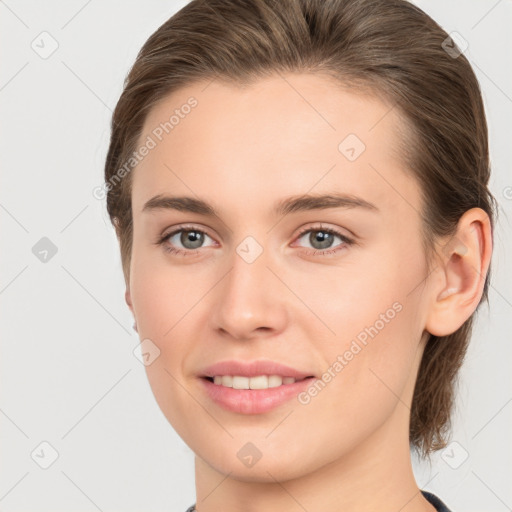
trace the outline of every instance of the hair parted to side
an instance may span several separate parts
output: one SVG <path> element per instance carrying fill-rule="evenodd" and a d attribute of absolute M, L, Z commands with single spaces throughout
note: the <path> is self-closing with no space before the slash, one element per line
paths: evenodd
<path fill-rule="evenodd" d="M 124 88 L 113 114 L 110 145 L 106 159 L 107 209 L 119 239 L 124 277 L 128 285 L 132 243 L 131 171 L 115 184 L 112 179 L 134 153 L 147 115 L 154 105 L 170 93 L 198 81 L 218 79 L 229 83 L 247 85 L 267 76 L 282 72 L 314 73 L 331 76 L 342 86 L 368 91 L 393 105 L 409 128 L 400 134 L 402 158 L 422 189 L 422 237 L 429 266 L 434 264 L 436 240 L 453 234 L 458 221 L 465 211 L 480 206 L 489 216 L 494 231 L 496 203 L 487 186 L 490 175 L 486 118 L 478 81 L 468 61 L 463 54 L 454 59 L 441 46 L 449 35 L 421 9 L 403 0 L 192 0 L 157 29 L 145 43 L 125 80 Z M 420 366 L 411 409 L 410 444 L 424 456 L 446 446 L 454 400 L 457 374 L 465 355 L 473 324 L 473 314 L 456 332 L 444 337 L 430 335 Z M 488 300 L 489 272 L 486 277 L 481 303 Z"/>

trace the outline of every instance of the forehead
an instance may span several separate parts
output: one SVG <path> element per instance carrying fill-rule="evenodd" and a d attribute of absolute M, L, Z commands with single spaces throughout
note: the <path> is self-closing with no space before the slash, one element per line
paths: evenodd
<path fill-rule="evenodd" d="M 402 120 L 390 104 L 372 95 L 357 93 L 344 87 L 327 77 L 307 74 L 290 74 L 267 77 L 248 86 L 224 83 L 217 80 L 196 83 L 178 90 L 164 98 L 149 112 L 139 139 L 139 147 L 151 138 L 153 146 L 133 170 L 133 210 L 141 211 L 144 202 L 154 195 L 169 193 L 207 198 L 221 211 L 228 197 L 233 209 L 263 209 L 262 200 L 273 203 L 284 195 L 303 194 L 309 192 L 322 193 L 334 191 L 361 196 L 384 207 L 396 205 L 398 196 L 405 194 L 413 202 L 418 202 L 418 191 L 398 153 Z"/>

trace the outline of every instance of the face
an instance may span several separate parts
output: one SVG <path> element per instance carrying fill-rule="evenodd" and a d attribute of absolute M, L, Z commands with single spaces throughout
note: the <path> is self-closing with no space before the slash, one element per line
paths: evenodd
<path fill-rule="evenodd" d="M 291 479 L 383 442 L 407 444 L 409 406 L 421 353 L 426 314 L 424 296 L 426 265 L 420 237 L 420 191 L 396 152 L 400 119 L 397 113 L 378 99 L 347 90 L 325 77 L 297 74 L 267 78 L 245 88 L 216 82 L 191 85 L 165 98 L 149 113 L 139 142 L 151 148 L 133 171 L 132 205 L 134 228 L 128 301 L 137 322 L 139 336 L 151 349 L 146 371 L 155 397 L 166 418 L 191 449 L 211 467 L 234 478 L 267 481 L 270 474 Z M 161 126 L 175 113 L 171 130 Z M 232 366 L 208 367 L 228 361 Z M 238 389 L 270 385 L 269 389 Z"/>

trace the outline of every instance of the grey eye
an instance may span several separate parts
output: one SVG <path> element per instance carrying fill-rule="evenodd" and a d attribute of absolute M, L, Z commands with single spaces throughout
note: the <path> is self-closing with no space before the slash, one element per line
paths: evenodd
<path fill-rule="evenodd" d="M 175 237 L 178 237 L 178 248 L 180 243 L 183 248 L 193 250 L 201 247 L 204 242 L 206 234 L 199 230 L 193 229 L 189 229 L 185 230 L 183 229 L 173 234 L 169 237 L 169 241 L 172 245 L 176 245 Z"/>
<path fill-rule="evenodd" d="M 327 249 L 332 247 L 335 236 L 342 240 L 341 236 L 324 229 L 312 229 L 300 236 L 299 240 L 307 236 L 308 243 L 310 243 L 312 248 L 316 250 L 322 250 Z"/>

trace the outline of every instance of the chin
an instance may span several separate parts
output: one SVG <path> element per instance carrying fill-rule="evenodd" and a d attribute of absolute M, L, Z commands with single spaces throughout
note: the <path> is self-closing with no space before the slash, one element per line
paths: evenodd
<path fill-rule="evenodd" d="M 258 442 L 256 439 L 253 445 L 249 441 L 231 440 L 223 444 L 212 444 L 209 439 L 203 448 L 196 446 L 191 448 L 202 461 L 219 473 L 226 475 L 233 479 L 245 482 L 257 482 L 266 483 L 278 481 L 285 481 L 295 479 L 307 474 L 333 461 L 326 452 L 323 457 L 317 452 L 306 453 L 307 449 L 303 450 L 298 442 L 290 445 L 299 447 L 298 454 L 290 450 L 290 446 L 282 442 L 278 448 L 270 442 L 265 446 L 263 441 Z"/>

